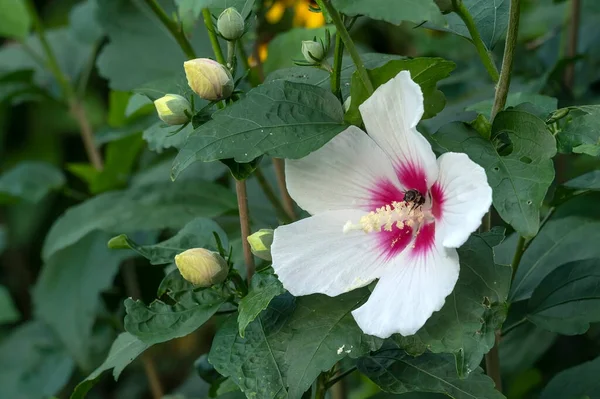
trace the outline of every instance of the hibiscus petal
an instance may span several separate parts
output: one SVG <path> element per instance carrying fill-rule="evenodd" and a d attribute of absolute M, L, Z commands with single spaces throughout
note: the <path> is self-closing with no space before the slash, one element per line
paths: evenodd
<path fill-rule="evenodd" d="M 371 138 L 358 128 L 352 125 L 318 150 L 301 159 L 286 161 L 286 181 L 289 192 L 300 207 L 313 214 L 330 210 L 353 209 L 371 210 L 379 206 L 402 200 L 404 196 L 390 160 Z"/>
<path fill-rule="evenodd" d="M 405 336 L 414 334 L 422 327 L 433 312 L 441 309 L 445 302 L 445 298 L 452 292 L 458 278 L 459 270 L 458 255 L 455 249 L 443 247 L 436 239 L 436 243 L 425 252 L 407 252 L 393 260 L 380 279 L 367 302 L 352 313 L 360 328 L 367 334 L 382 338 L 386 338 L 395 333 L 399 333 Z"/>
<path fill-rule="evenodd" d="M 364 286 L 379 277 L 388 262 L 382 257 L 375 234 L 367 234 L 360 230 L 343 233 L 343 226 L 349 220 L 358 220 L 364 213 L 358 210 L 338 210 L 324 212 L 288 225 L 278 227 L 275 231 L 271 251 L 274 269 L 284 287 L 291 293 L 297 296 L 318 293 L 334 296 Z"/>
<path fill-rule="evenodd" d="M 358 107 L 360 111 L 368 133 L 377 143 L 392 159 L 401 184 L 408 189 L 417 189 L 424 195 L 437 178 L 438 169 L 435 156 L 428 141 L 416 130 L 416 126 L 423 114 L 423 95 L 419 86 L 412 80 L 408 71 L 401 71 L 398 75 L 376 89 L 373 95 Z"/>
<path fill-rule="evenodd" d="M 489 209 L 492 202 L 492 190 L 488 183 L 485 171 L 482 167 L 470 160 L 466 154 L 458 153 L 446 153 L 438 158 L 439 172 L 438 179 L 431 188 L 431 192 L 433 204 L 433 213 L 436 220 L 436 229 L 440 235 L 444 246 L 454 248 L 460 247 L 468 238 L 470 234 L 480 226 L 482 218 Z"/>

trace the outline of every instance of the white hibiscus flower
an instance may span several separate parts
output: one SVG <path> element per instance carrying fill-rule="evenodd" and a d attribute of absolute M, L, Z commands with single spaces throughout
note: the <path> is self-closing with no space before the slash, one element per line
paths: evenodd
<path fill-rule="evenodd" d="M 492 192 L 483 169 L 461 153 L 446 153 L 437 159 L 428 141 L 415 129 L 424 112 L 422 90 L 411 78 L 409 72 L 403 71 L 378 89 L 359 108 L 369 135 L 352 125 L 320 149 L 300 160 L 287 161 L 286 168 L 288 188 L 292 197 L 313 216 L 276 229 L 272 246 L 273 267 L 287 290 L 297 296 L 319 293 L 336 296 L 379 280 L 368 301 L 352 313 L 359 326 L 365 333 L 383 338 L 395 333 L 410 335 L 416 333 L 433 313 L 441 309 L 447 296 L 452 292 L 459 275 L 459 264 L 456 250 L 480 224 L 492 201 Z"/>

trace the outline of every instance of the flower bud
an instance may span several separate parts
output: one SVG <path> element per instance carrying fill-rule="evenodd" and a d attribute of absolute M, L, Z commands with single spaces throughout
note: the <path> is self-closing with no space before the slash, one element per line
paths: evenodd
<path fill-rule="evenodd" d="M 228 272 L 228 265 L 224 258 L 217 253 L 203 248 L 193 248 L 185 251 L 175 256 L 175 262 L 183 278 L 195 285 L 202 287 L 209 287 L 216 284 L 222 283 L 227 278 Z"/>
<path fill-rule="evenodd" d="M 189 121 L 192 111 L 190 103 L 182 96 L 175 94 L 166 94 L 166 95 L 154 101 L 154 104 L 160 119 L 170 125 L 180 125 Z"/>
<path fill-rule="evenodd" d="M 223 38 L 229 41 L 234 41 L 240 38 L 244 34 L 245 28 L 245 22 L 243 18 L 239 12 L 233 7 L 229 7 L 222 12 L 219 17 L 217 21 L 217 27 L 218 31 Z"/>
<path fill-rule="evenodd" d="M 322 43 L 316 41 L 312 41 L 302 41 L 302 53 L 304 57 L 307 62 L 313 65 L 317 65 L 325 58 L 326 54 L 325 48 Z"/>
<path fill-rule="evenodd" d="M 184 67 L 188 83 L 191 89 L 202 98 L 211 101 L 216 101 L 228 98 L 233 91 L 234 87 L 233 79 L 228 69 L 219 63 L 210 59 L 204 58 L 198 58 L 184 62 Z"/>
<path fill-rule="evenodd" d="M 259 258 L 270 261 L 272 260 L 271 255 L 271 245 L 273 241 L 273 229 L 260 229 L 259 231 L 253 234 L 248 236 L 247 239 L 250 245 L 252 253 Z"/>

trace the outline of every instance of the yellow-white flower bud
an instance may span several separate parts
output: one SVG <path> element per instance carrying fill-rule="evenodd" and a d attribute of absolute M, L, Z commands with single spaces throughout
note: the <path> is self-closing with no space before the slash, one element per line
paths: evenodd
<path fill-rule="evenodd" d="M 175 94 L 166 94 L 166 95 L 154 101 L 154 104 L 160 119 L 170 125 L 180 125 L 189 121 L 189 116 L 191 115 L 192 111 L 190 103 L 182 96 Z"/>
<path fill-rule="evenodd" d="M 273 240 L 273 229 L 261 229 L 255 233 L 248 236 L 247 239 L 251 247 L 251 250 L 254 255 L 262 259 L 270 261 L 272 260 L 271 255 L 271 247 Z"/>
<path fill-rule="evenodd" d="M 218 31 L 223 38 L 229 41 L 234 41 L 240 38 L 244 34 L 245 28 L 245 23 L 244 19 L 240 13 L 233 7 L 229 7 L 222 12 L 219 17 L 217 21 L 217 27 Z"/>
<path fill-rule="evenodd" d="M 234 84 L 232 76 L 228 69 L 219 63 L 213 60 L 205 58 L 198 58 L 184 62 L 184 67 L 188 83 L 191 89 L 202 98 L 211 101 L 216 101 L 228 98 L 234 90 Z"/>
<path fill-rule="evenodd" d="M 307 62 L 314 65 L 318 64 L 325 58 L 326 54 L 325 48 L 322 43 L 315 41 L 307 40 L 309 41 L 302 41 L 302 48 L 301 50 L 304 57 Z"/>
<path fill-rule="evenodd" d="M 216 284 L 222 283 L 227 278 L 228 272 L 228 265 L 224 258 L 217 253 L 203 248 L 193 248 L 185 251 L 175 256 L 175 262 L 183 278 L 195 285 L 202 287 L 209 287 Z"/>

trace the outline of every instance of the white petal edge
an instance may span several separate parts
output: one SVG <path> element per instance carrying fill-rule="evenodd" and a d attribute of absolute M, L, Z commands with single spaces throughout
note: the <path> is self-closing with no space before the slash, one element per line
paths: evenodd
<path fill-rule="evenodd" d="M 358 210 L 336 210 L 318 214 L 291 224 L 278 227 L 274 233 L 274 239 L 271 247 L 272 263 L 275 272 L 286 289 L 295 296 L 307 295 L 317 293 L 335 296 L 366 285 L 381 275 L 388 264 L 380 255 L 375 234 L 367 234 L 362 231 L 351 231 L 343 234 L 343 226 L 348 220 L 357 221 L 365 212 Z"/>
<path fill-rule="evenodd" d="M 466 242 L 469 237 L 480 225 L 483 217 L 492 204 L 492 190 L 488 182 L 485 170 L 473 161 L 464 153 L 449 153 L 442 154 L 438 159 L 439 173 L 437 184 L 442 190 L 444 200 L 441 209 L 441 217 L 436 222 L 436 231 L 442 238 L 442 244 L 447 247 L 457 248 Z"/>
<path fill-rule="evenodd" d="M 399 183 L 390 160 L 386 155 L 369 136 L 360 129 L 354 126 L 350 126 L 318 150 L 299 160 L 286 160 L 286 182 L 290 194 L 300 207 L 312 214 L 330 210 L 353 209 L 365 209 L 369 200 L 369 188 L 373 188 L 378 179 L 387 179 L 399 188 Z"/>
<path fill-rule="evenodd" d="M 459 271 L 459 264 L 458 255 L 455 249 L 442 247 L 441 243 L 437 242 L 426 254 L 419 256 L 403 255 L 396 258 L 378 282 L 367 302 L 362 306 L 351 313 L 364 333 L 382 338 L 386 338 L 395 333 L 399 333 L 404 336 L 413 335 L 422 327 L 435 311 L 439 311 L 443 306 L 446 298 L 452 291 L 458 279 Z"/>
<path fill-rule="evenodd" d="M 373 95 L 366 100 L 359 108 L 368 133 L 384 151 L 388 153 L 396 167 L 409 163 L 424 169 L 428 187 L 436 180 L 438 171 L 435 156 L 428 141 L 415 129 L 424 112 L 423 96 L 420 86 L 413 81 L 408 71 L 401 71 L 398 75 L 376 89 Z"/>

